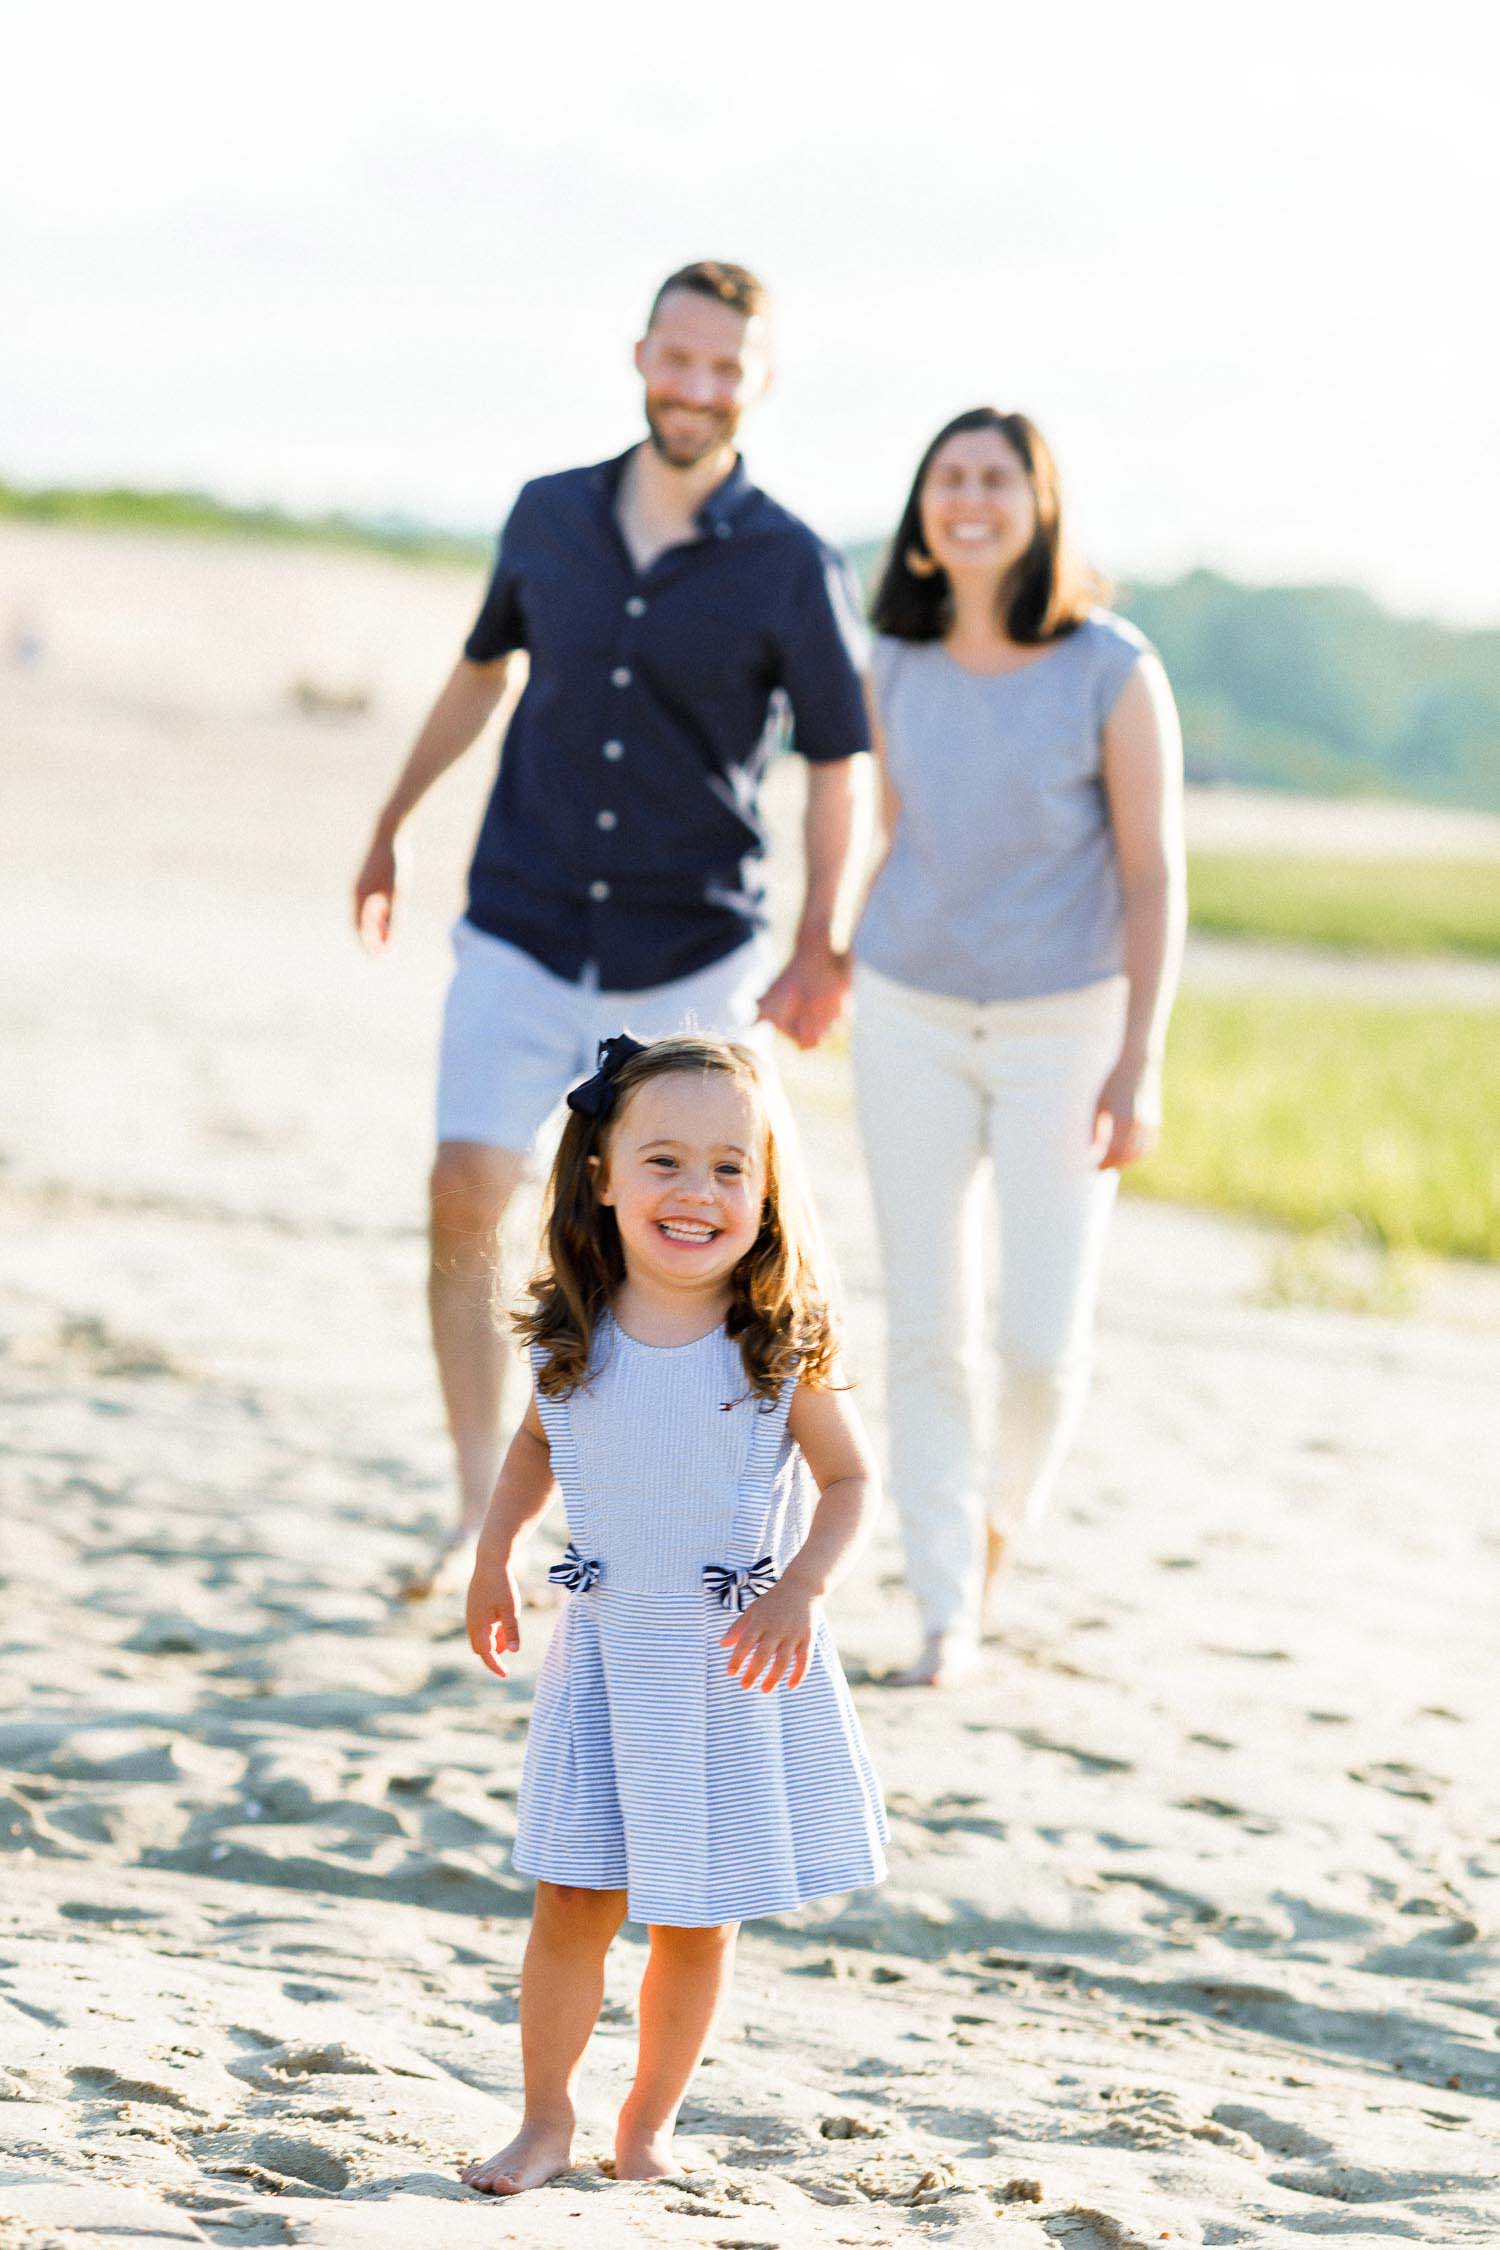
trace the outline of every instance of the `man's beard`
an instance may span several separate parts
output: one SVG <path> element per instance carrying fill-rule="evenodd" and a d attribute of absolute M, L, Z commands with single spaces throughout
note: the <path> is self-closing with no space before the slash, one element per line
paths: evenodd
<path fill-rule="evenodd" d="M 690 450 L 675 447 L 667 441 L 660 426 L 659 417 L 661 411 L 648 395 L 645 406 L 650 441 L 658 456 L 670 467 L 680 470 L 692 469 L 732 440 L 737 426 L 737 417 L 728 415 L 714 416 L 711 425 L 705 425 L 701 439 L 690 443 Z"/>

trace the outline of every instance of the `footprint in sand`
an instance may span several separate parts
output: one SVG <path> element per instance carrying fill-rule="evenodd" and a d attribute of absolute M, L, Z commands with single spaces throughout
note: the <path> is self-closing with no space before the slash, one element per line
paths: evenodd
<path fill-rule="evenodd" d="M 1205 1795 L 1198 1795 L 1175 1801 L 1175 1809 L 1201 1813 L 1218 1819 L 1239 1820 L 1245 1816 L 1242 1808 L 1228 1801 Z"/>
<path fill-rule="evenodd" d="M 1214 2113 L 1210 2118 L 1188 2109 L 1173 2091 L 1158 2088 L 1105 2089 L 1101 2096 L 1108 2114 L 1105 2123 L 1089 2137 L 1099 2144 L 1159 2152 L 1180 2149 L 1188 2142 L 1208 2143 L 1248 2159 L 1257 2153 L 1256 2144 Z"/>
<path fill-rule="evenodd" d="M 1274 2172 L 1268 2175 L 1270 2184 L 1319 2200 L 1355 2204 L 1393 2202 L 1416 2196 L 1431 2196 L 1435 2188 L 1452 2185 L 1451 2179 L 1420 2173 L 1398 2173 L 1337 2163 Z"/>
<path fill-rule="evenodd" d="M 248 2154 L 254 2162 L 268 2172 L 331 2193 L 341 2193 L 349 2184 L 351 2175 L 347 2164 L 330 2150 L 311 2140 L 271 2133 L 257 2135 L 248 2145 Z"/>
<path fill-rule="evenodd" d="M 1363 1785 L 1379 1788 L 1394 1796 L 1429 1804 L 1434 1803 L 1450 1785 L 1447 1780 L 1401 1762 L 1384 1761 L 1349 1769 L 1349 1778 Z"/>
<path fill-rule="evenodd" d="M 0 1992 L 7 2006 L 50 2029 L 62 2029 L 65 2019 L 60 2015 L 23 2000 L 15 1993 L 8 1980 L 0 1978 Z"/>
<path fill-rule="evenodd" d="M 1264 2153 L 1278 2157 L 1320 2158 L 1332 2154 L 1332 2144 L 1292 2122 L 1280 2119 L 1254 2106 L 1235 2103 L 1222 2103 L 1210 2113 L 1215 2122 L 1250 2141 Z"/>
<path fill-rule="evenodd" d="M 1016 1729 L 1014 1738 L 1027 1747 L 1071 1760 L 1080 1771 L 1090 1774 L 1119 1774 L 1135 1771 L 1132 1762 L 1096 1752 L 1091 1752 L 1047 1737 L 1035 1729 Z"/>
<path fill-rule="evenodd" d="M 184 1381 L 194 1381 L 194 1371 L 152 1340 L 122 1335 L 96 1315 L 78 1315 L 57 1321 L 46 1358 L 92 1376 L 107 1378 L 171 1378 Z"/>
<path fill-rule="evenodd" d="M 68 2077 L 80 2098 L 128 2101 L 199 2113 L 199 2106 L 187 2098 L 179 2089 L 164 2083 L 128 2077 L 106 2066 L 80 2066 L 69 2070 Z"/>
<path fill-rule="evenodd" d="M 163 1920 L 161 1911 L 125 1905 L 107 1905 L 92 1901 L 65 1901 L 60 1904 L 58 1910 L 60 1917 L 69 1920 L 101 1925 L 112 1930 Z"/>
<path fill-rule="evenodd" d="M 1260 1663 L 1289 1663 L 1294 1660 L 1289 1652 L 1279 1648 L 1257 1649 L 1236 1648 L 1225 1644 L 1199 1644 L 1203 1653 L 1245 1662 Z"/>
<path fill-rule="evenodd" d="M 1158 2250 L 1163 2238 L 1190 2243 L 1196 2236 L 1165 2226 L 1158 2220 L 1127 2221 L 1091 2206 L 1076 2204 L 1042 2223 L 1042 2231 L 1053 2240 L 1066 2246 L 1066 2250 Z"/>

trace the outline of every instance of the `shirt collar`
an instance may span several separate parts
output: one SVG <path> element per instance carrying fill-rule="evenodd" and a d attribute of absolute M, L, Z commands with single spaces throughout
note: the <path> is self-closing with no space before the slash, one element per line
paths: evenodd
<path fill-rule="evenodd" d="M 723 538 L 731 535 L 737 519 L 755 493 L 742 456 L 736 453 L 734 464 L 728 476 L 711 492 L 696 512 L 694 522 L 705 536 Z M 594 481 L 605 509 L 612 513 L 626 465 L 637 448 L 633 446 L 619 456 L 602 464 L 594 471 Z"/>
<path fill-rule="evenodd" d="M 707 535 L 728 536 L 736 520 L 753 491 L 742 455 L 736 454 L 734 464 L 728 476 L 710 494 L 696 513 L 695 520 L 701 530 Z"/>

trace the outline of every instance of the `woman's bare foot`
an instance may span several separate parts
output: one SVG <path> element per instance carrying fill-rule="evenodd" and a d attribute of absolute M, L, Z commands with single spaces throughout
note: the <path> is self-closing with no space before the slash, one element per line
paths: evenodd
<path fill-rule="evenodd" d="M 465 1588 L 472 1573 L 477 1539 L 477 1527 L 458 1526 L 445 1535 L 427 1561 L 416 1567 L 398 1589 L 398 1599 L 407 1602 L 416 1602 Z"/>
<path fill-rule="evenodd" d="M 904 1669 L 887 1677 L 892 1686 L 947 1688 L 958 1685 L 972 1675 L 978 1664 L 978 1649 L 972 1636 L 966 1633 L 951 1631 L 927 1635 L 917 1659 Z"/>
<path fill-rule="evenodd" d="M 488 2194 L 509 2195 L 540 2186 L 570 2168 L 573 2119 L 571 2113 L 556 2118 L 524 2121 L 516 2136 L 495 2157 L 463 2167 L 459 2175 L 465 2185 Z"/>
<path fill-rule="evenodd" d="M 987 1525 L 981 1601 L 982 1632 L 992 1634 L 999 1630 L 995 1613 L 999 1588 L 1005 1573 L 1008 1557 L 1009 1543 L 1005 1534 L 992 1525 Z"/>

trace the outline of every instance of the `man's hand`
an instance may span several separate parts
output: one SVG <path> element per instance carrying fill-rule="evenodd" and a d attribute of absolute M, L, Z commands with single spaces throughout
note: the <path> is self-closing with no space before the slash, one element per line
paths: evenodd
<path fill-rule="evenodd" d="M 500 702 L 506 684 L 509 658 L 479 663 L 460 657 L 437 699 L 398 778 L 380 812 L 366 858 L 355 881 L 353 900 L 355 926 L 361 942 L 372 954 L 382 952 L 391 942 L 398 887 L 410 873 L 407 849 L 400 835 L 404 823 L 432 786 L 473 744 Z"/>
<path fill-rule="evenodd" d="M 502 1562 L 477 1562 L 469 1588 L 466 1606 L 466 1621 L 469 1644 L 485 1665 L 500 1678 L 508 1676 L 501 1656 L 518 1651 L 521 1646 L 518 1619 L 518 1589 L 510 1560 Z"/>
<path fill-rule="evenodd" d="M 758 1002 L 758 1019 L 769 1021 L 804 1050 L 814 1049 L 841 1018 L 850 986 L 851 970 L 849 956 L 826 945 L 798 945 L 789 962 Z"/>
<path fill-rule="evenodd" d="M 391 941 L 398 886 L 407 873 L 405 849 L 399 849 L 395 837 L 378 827 L 355 881 L 353 899 L 355 929 L 362 945 L 373 955 L 384 951 Z"/>

